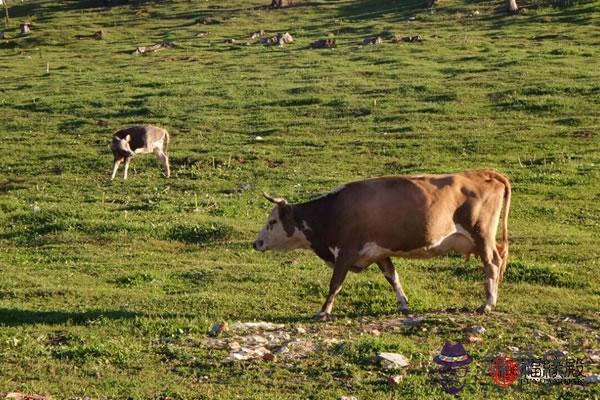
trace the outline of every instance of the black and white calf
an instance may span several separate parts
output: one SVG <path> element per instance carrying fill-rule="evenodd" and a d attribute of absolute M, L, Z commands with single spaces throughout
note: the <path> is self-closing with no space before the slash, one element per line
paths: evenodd
<path fill-rule="evenodd" d="M 150 125 L 141 125 L 120 130 L 114 133 L 112 139 L 111 147 L 114 157 L 114 161 L 110 180 L 115 178 L 118 169 L 121 162 L 125 160 L 123 179 L 127 179 L 129 164 L 132 157 L 137 154 L 141 154 L 154 153 L 164 168 L 166 178 L 170 177 L 170 168 L 167 154 L 167 150 L 170 138 L 168 133 L 165 129 Z"/>

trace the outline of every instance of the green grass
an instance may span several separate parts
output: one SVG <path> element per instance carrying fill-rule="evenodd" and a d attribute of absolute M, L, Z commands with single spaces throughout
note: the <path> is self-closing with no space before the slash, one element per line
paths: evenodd
<path fill-rule="evenodd" d="M 417 1 L 321 0 L 287 10 L 271 11 L 260 8 L 267 0 L 138 2 L 108 9 L 92 7 L 91 2 L 29 0 L 11 3 L 11 19 L 0 53 L 0 391 L 48 394 L 58 399 L 86 396 L 103 399 L 293 398 L 329 399 L 344 395 L 371 398 L 450 398 L 430 381 L 431 358 L 446 340 L 464 340 L 463 326 L 479 324 L 488 328 L 483 342 L 465 345 L 476 361 L 463 398 L 597 398 L 599 385 L 582 387 L 531 385 L 522 390 L 498 388 L 486 375 L 481 357 L 512 346 L 542 351 L 559 347 L 574 356 L 599 347 L 600 309 L 600 207 L 600 59 L 597 22 L 600 17 L 599 1 L 540 3 L 514 18 L 501 15 L 495 2 L 442 1 L 432 14 Z M 395 260 L 414 313 L 424 316 L 426 329 L 383 330 L 377 337 L 364 327 L 395 319 L 395 297 L 377 268 L 349 276 L 333 311 L 341 319 L 328 325 L 310 321 L 326 295 L 331 270 L 310 253 L 258 254 L 250 246 L 271 208 L 260 194 L 263 190 L 299 203 L 345 182 L 385 174 L 445 172 L 484 167 L 496 168 L 511 177 L 514 191 L 510 222 L 511 261 L 499 295 L 498 311 L 485 317 L 470 313 L 483 301 L 480 263 L 451 256 L 429 260 Z M 302 360 L 225 364 L 226 352 L 200 346 L 212 322 L 262 320 L 304 325 L 318 337 L 343 340 Z M 172 179 L 166 181 L 152 156 L 134 159 L 128 181 L 107 182 L 111 166 L 110 133 L 119 128 L 139 122 L 155 123 L 171 131 Z M 386 374 L 369 360 L 382 350 L 401 351 L 414 363 L 399 386 L 392 389 L 378 380 Z M 289 31 L 297 41 L 285 48 L 227 45 L 226 38 L 252 42 L 247 35 L 262 28 L 269 32 Z M 424 42 L 361 46 L 363 37 L 422 34 Z M 142 56 L 131 55 L 135 47 L 173 40 L 178 47 Z M 332 35 L 339 43 L 335 50 L 309 50 L 311 41 Z M 74 36 L 104 29 L 106 40 L 78 40 Z M 560 344 L 531 336 L 535 328 L 563 340 Z M 19 37 L 18 23 L 32 21 L 33 34 Z M 196 17 L 220 18 L 220 25 L 195 25 Z M 588 363 L 585 370 L 598 373 L 598 366 Z"/>

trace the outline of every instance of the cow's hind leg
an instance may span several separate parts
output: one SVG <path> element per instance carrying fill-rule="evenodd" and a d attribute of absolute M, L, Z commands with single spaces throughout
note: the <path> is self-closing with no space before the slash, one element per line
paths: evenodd
<path fill-rule="evenodd" d="M 168 178 L 170 177 L 170 167 L 168 157 L 160 148 L 156 147 L 154 150 L 154 152 L 156 156 L 160 162 L 163 167 L 165 176 Z"/>
<path fill-rule="evenodd" d="M 389 257 L 377 262 L 378 265 L 383 274 L 394 290 L 399 304 L 398 308 L 402 313 L 407 314 L 408 312 L 408 300 L 403 290 L 396 270 L 393 264 L 391 259 Z"/>
<path fill-rule="evenodd" d="M 484 271 L 486 276 L 484 284 L 486 295 L 486 302 L 479 308 L 478 312 L 485 313 L 491 311 L 493 307 L 495 307 L 497 302 L 498 288 L 500 277 L 500 269 L 502 260 L 497 250 L 494 242 L 484 241 L 478 250 L 479 255 L 483 264 Z"/>
<path fill-rule="evenodd" d="M 327 321 L 332 320 L 331 312 L 335 299 L 341 288 L 350 267 L 346 264 L 336 262 L 335 267 L 334 265 L 333 275 L 330 282 L 329 293 L 325 302 L 320 312 L 315 315 L 315 319 L 323 321 Z"/>

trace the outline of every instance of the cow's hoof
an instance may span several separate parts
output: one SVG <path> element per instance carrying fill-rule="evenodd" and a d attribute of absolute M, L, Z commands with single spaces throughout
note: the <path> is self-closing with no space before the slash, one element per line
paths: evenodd
<path fill-rule="evenodd" d="M 335 319 L 331 314 L 322 312 L 318 312 L 320 313 L 315 314 L 314 319 L 318 321 L 324 321 L 322 322 L 332 321 Z"/>
<path fill-rule="evenodd" d="M 491 312 L 492 310 L 492 306 L 488 304 L 484 304 L 478 308 L 477 311 L 478 313 L 482 314 L 486 314 Z"/>
<path fill-rule="evenodd" d="M 408 315 L 409 313 L 409 309 L 406 307 L 398 307 L 397 311 L 403 314 L 404 315 Z"/>

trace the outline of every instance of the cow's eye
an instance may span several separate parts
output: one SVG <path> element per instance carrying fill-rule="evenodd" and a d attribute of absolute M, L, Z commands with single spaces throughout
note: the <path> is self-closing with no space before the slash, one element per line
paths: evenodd
<path fill-rule="evenodd" d="M 278 222 L 275 220 L 270 220 L 269 222 L 269 226 L 270 224 L 271 226 L 276 224 Z"/>

